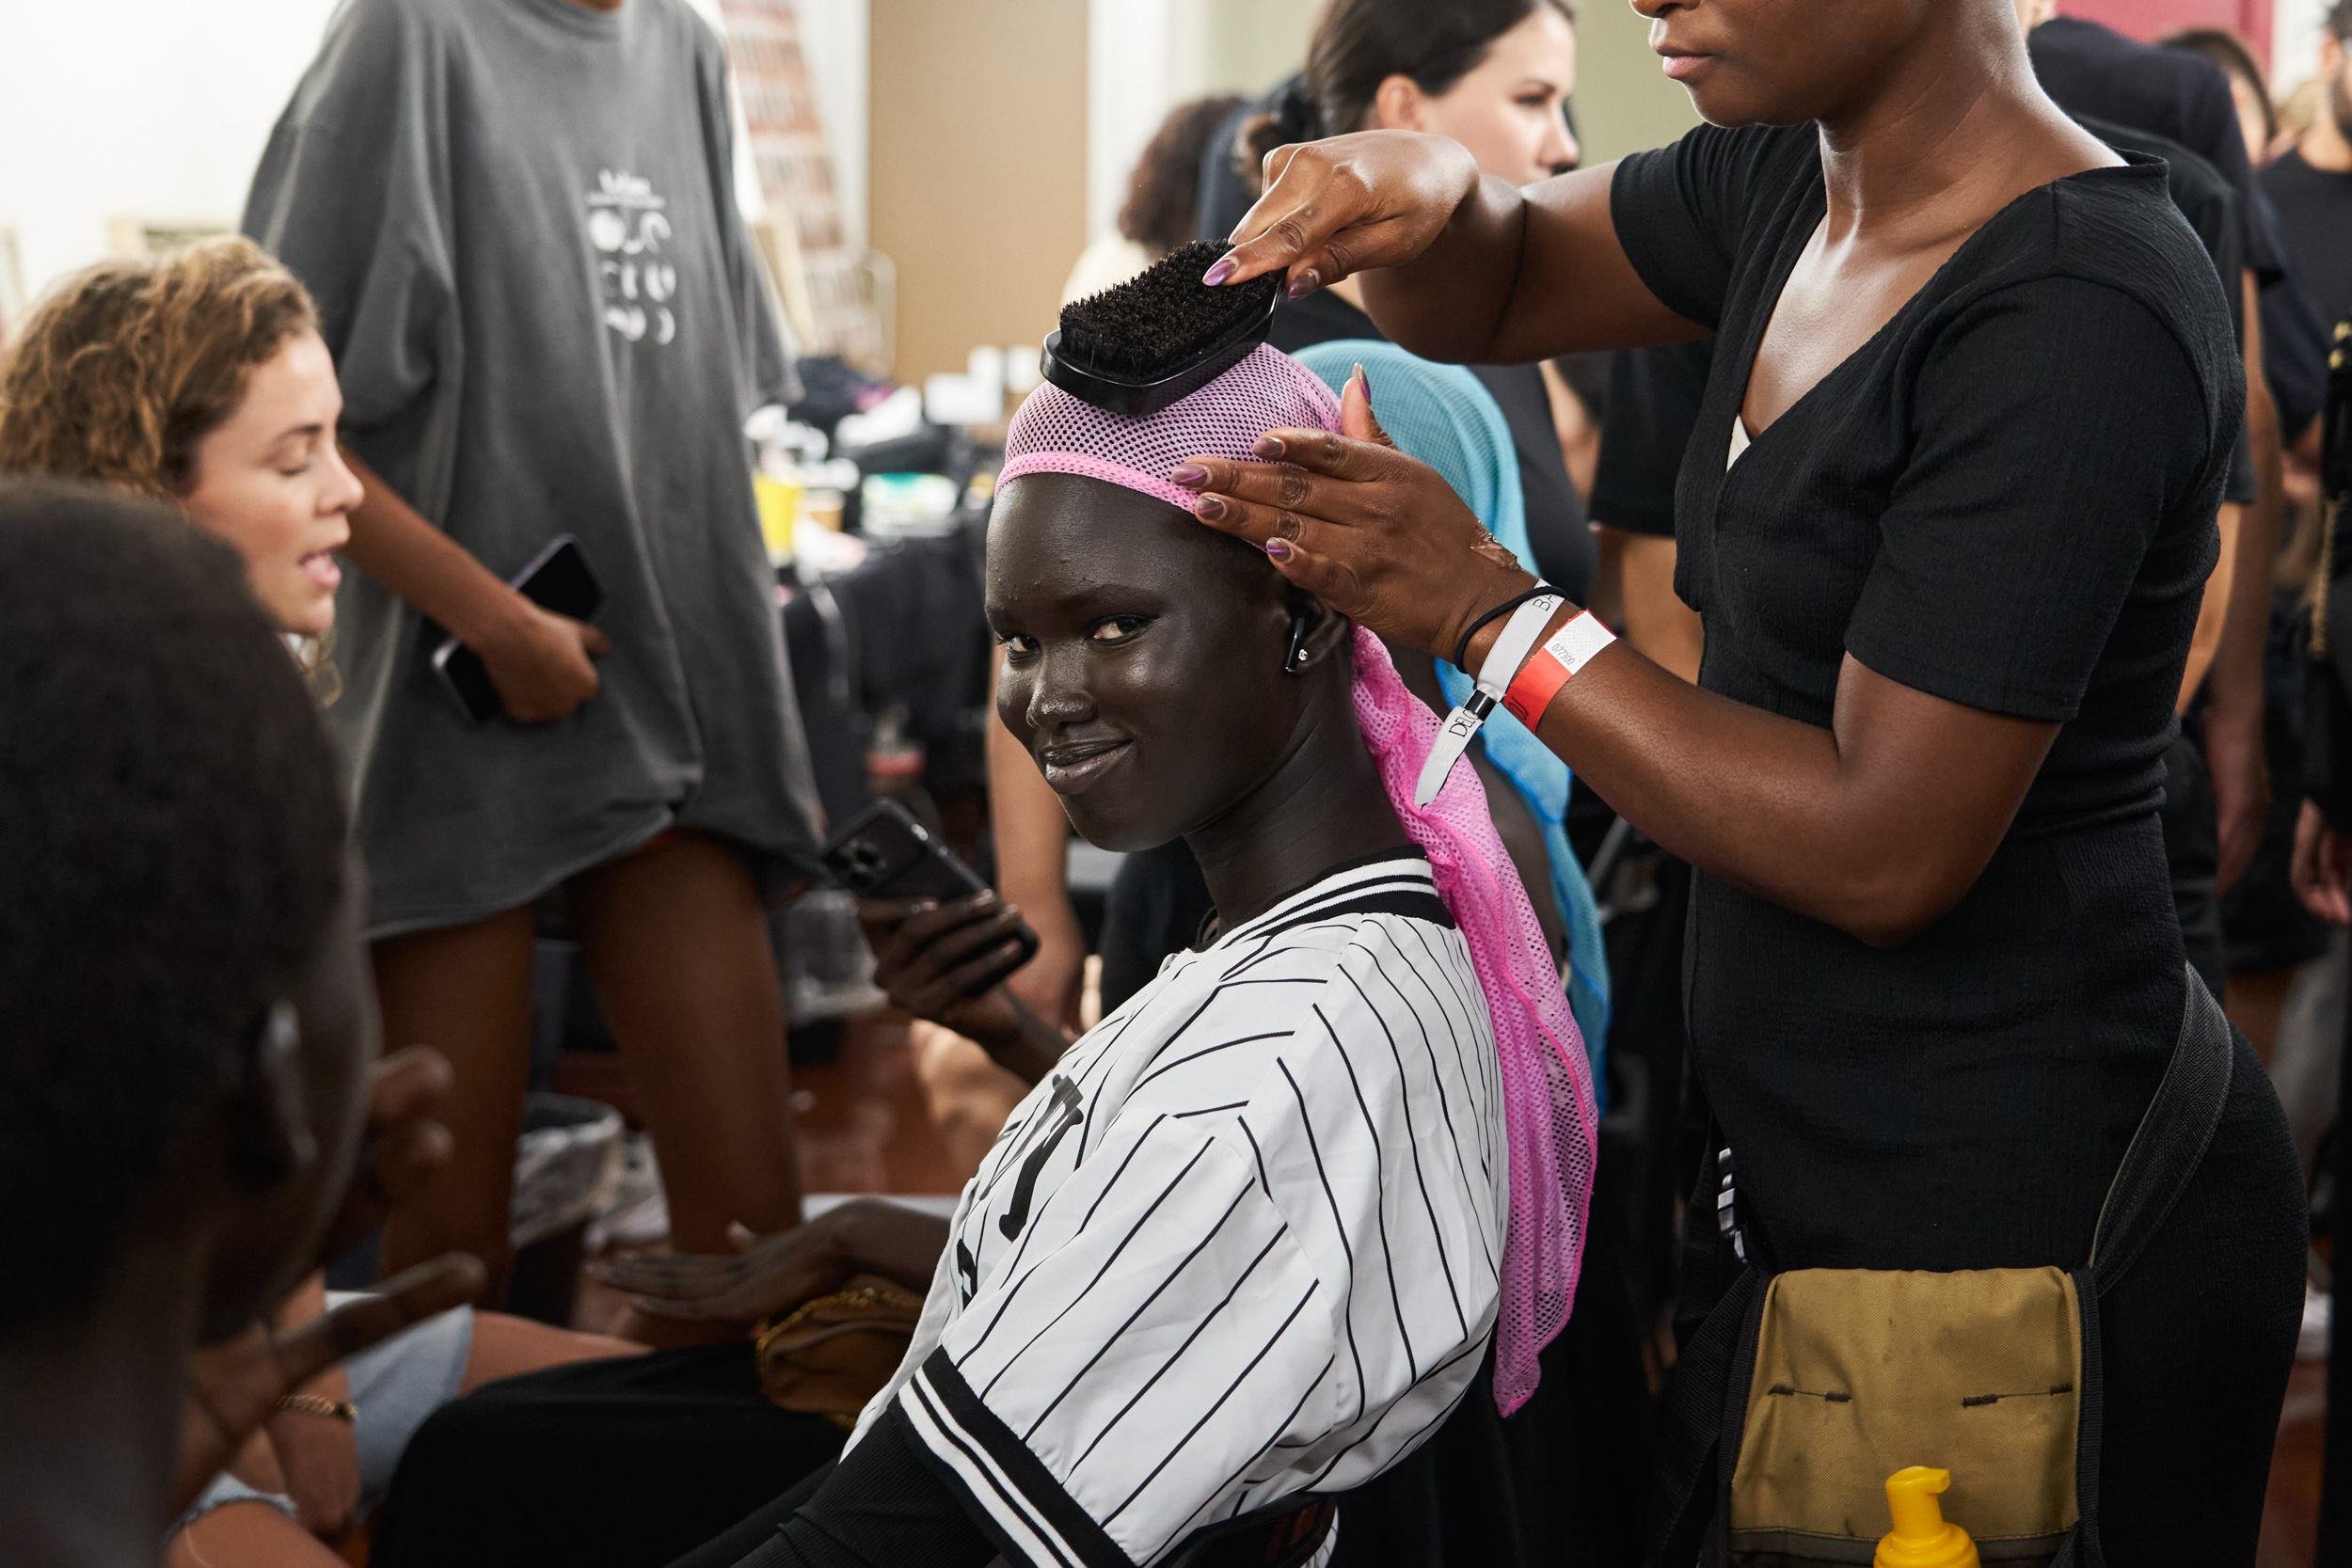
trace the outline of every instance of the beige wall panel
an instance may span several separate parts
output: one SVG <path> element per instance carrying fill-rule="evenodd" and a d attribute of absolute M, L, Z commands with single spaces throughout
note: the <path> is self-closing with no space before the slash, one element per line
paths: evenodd
<path fill-rule="evenodd" d="M 1647 48 L 1648 24 L 1622 0 L 1587 0 L 1578 6 L 1580 55 L 1575 111 L 1586 163 L 1598 163 L 1670 142 L 1700 121 L 1686 91 L 1662 74 L 1660 58 Z"/>
<path fill-rule="evenodd" d="M 972 346 L 1039 344 L 1055 323 L 1059 288 L 1085 243 L 1087 0 L 871 0 L 870 242 L 897 265 L 897 377 L 911 383 L 932 372 L 962 371 Z"/>

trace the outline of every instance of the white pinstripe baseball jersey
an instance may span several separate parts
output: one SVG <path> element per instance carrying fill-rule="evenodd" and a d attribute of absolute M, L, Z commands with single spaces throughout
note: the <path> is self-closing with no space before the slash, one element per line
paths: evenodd
<path fill-rule="evenodd" d="M 1495 1323 L 1509 1182 L 1492 1025 L 1467 949 L 1419 851 L 1402 850 L 1338 867 L 1202 951 L 1173 956 L 1152 983 L 1082 1038 L 1017 1110 L 963 1196 L 913 1346 L 894 1383 L 864 1412 L 859 1436 L 895 1399 L 931 1460 L 1017 1563 L 1125 1568 L 1157 1561 L 1194 1530 L 1303 1492 L 1335 1493 L 1363 1483 L 1419 1445 L 1470 1385 Z"/>

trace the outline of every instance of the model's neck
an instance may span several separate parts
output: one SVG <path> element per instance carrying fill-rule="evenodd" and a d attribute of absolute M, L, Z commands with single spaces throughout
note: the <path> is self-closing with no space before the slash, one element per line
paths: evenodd
<path fill-rule="evenodd" d="M 1408 844 L 1360 734 L 1350 702 L 1343 700 L 1311 706 L 1288 753 L 1266 781 L 1216 819 L 1185 836 L 1202 870 L 1222 924 L 1229 930 L 1263 912 L 1285 894 L 1315 879 L 1334 864 Z M 1343 679 L 1350 662 L 1343 648 L 1337 656 L 1339 668 L 1319 670 L 1310 678 Z"/>
<path fill-rule="evenodd" d="M 143 1335 L 68 1335 L 39 1331 L 17 1335 L 0 1354 L 0 1559 L 15 1568 L 111 1568 L 155 1562 L 168 1526 L 186 1356 L 167 1324 L 148 1324 Z"/>
<path fill-rule="evenodd" d="M 171 1519 L 176 1459 L 183 1418 L 187 1351 L 194 1336 L 194 1301 L 168 1268 L 145 1268 L 135 1278 L 115 1280 L 95 1308 L 71 1323 L 21 1331 L 0 1342 L 0 1561 L 16 1568 L 111 1568 L 157 1563 Z"/>

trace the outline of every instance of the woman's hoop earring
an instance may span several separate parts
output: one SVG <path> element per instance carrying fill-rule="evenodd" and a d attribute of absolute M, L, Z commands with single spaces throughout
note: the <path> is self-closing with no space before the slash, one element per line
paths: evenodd
<path fill-rule="evenodd" d="M 1303 611 L 1295 611 L 1293 615 L 1282 666 L 1284 673 L 1294 674 L 1301 673 L 1307 660 L 1306 639 L 1311 629 L 1311 618 Z"/>

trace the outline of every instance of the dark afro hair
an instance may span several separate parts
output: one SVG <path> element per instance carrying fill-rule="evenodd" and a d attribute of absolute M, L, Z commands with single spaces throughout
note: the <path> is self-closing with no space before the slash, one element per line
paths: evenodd
<path fill-rule="evenodd" d="M 1200 277 L 1230 247 L 1220 242 L 1194 241 L 1176 249 L 1134 278 L 1065 306 L 1059 315 L 1061 356 L 1098 372 L 1146 380 L 1172 372 L 1191 362 L 1205 348 L 1248 323 L 1264 316 L 1283 275 L 1277 271 L 1239 284 L 1210 288 Z"/>
<path fill-rule="evenodd" d="M 0 1252 L 10 1263 L 0 1303 L 0 1335 L 84 1311 L 103 1286 L 126 1221 L 161 1174 L 169 1148 L 254 1042 L 263 1018 L 314 951 L 341 893 L 344 823 L 334 759 L 294 660 L 247 588 L 240 558 L 164 505 L 102 487 L 48 482 L 0 483 Z"/>

